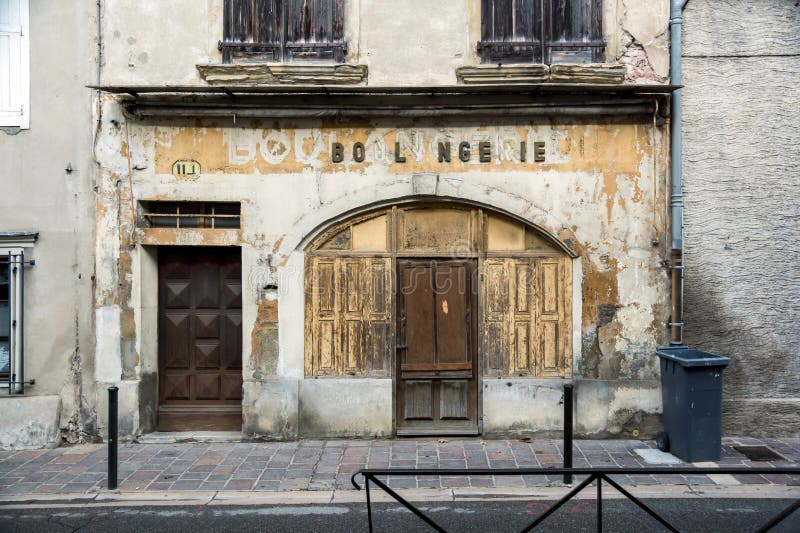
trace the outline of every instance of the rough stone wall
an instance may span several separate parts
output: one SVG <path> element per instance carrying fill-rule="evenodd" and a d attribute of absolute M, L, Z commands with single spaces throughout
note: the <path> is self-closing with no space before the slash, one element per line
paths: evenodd
<path fill-rule="evenodd" d="M 800 238 L 800 204 L 798 200 L 800 127 L 800 33 L 800 7 L 795 0 L 724 0 L 716 2 L 690 1 L 684 15 L 684 112 L 685 264 L 685 341 L 694 347 L 729 356 L 734 360 L 725 374 L 724 424 L 726 433 L 766 435 L 800 432 Z"/>
<path fill-rule="evenodd" d="M 0 231 L 39 231 L 39 238 L 30 256 L 37 264 L 25 270 L 25 379 L 36 379 L 36 385 L 26 387 L 22 402 L 29 401 L 33 410 L 52 405 L 37 397 L 60 398 L 61 406 L 56 428 L 67 443 L 79 442 L 93 433 L 94 410 L 92 369 L 93 365 L 92 304 L 93 264 L 92 255 L 93 229 L 92 93 L 84 86 L 96 82 L 97 68 L 97 3 L 90 0 L 70 2 L 43 0 L 30 3 L 31 122 L 29 130 L 0 130 Z M 15 405 L 0 397 L 0 412 L 11 412 Z M 12 421 L 8 419 L 3 429 L 10 432 Z"/>

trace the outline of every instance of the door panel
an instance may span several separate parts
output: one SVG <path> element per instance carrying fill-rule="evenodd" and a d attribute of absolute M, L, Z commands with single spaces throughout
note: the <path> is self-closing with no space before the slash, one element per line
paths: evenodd
<path fill-rule="evenodd" d="M 404 386 L 404 419 L 409 420 L 433 420 L 433 390 L 432 381 L 428 380 L 407 380 Z"/>
<path fill-rule="evenodd" d="M 398 290 L 397 358 L 398 364 L 397 389 L 397 431 L 398 435 L 421 434 L 476 434 L 478 430 L 477 401 L 476 325 L 472 315 L 477 303 L 472 276 L 475 270 L 474 261 L 448 260 L 398 260 L 400 286 Z"/>
<path fill-rule="evenodd" d="M 408 346 L 405 351 L 403 365 L 428 364 L 433 362 L 436 348 L 434 334 L 434 301 L 432 267 L 425 265 L 403 268 L 402 288 L 406 309 L 401 310 L 401 316 L 406 320 L 405 343 Z M 410 308 L 411 312 L 405 310 Z"/>
<path fill-rule="evenodd" d="M 158 428 L 163 431 L 188 430 L 241 430 L 242 365 L 241 264 L 239 248 L 165 248 L 159 249 L 159 395 Z"/>
<path fill-rule="evenodd" d="M 442 419 L 469 420 L 469 406 L 470 380 L 454 380 L 452 381 L 442 381 L 440 388 L 440 415 Z"/>
<path fill-rule="evenodd" d="M 469 345 L 469 336 L 467 332 L 469 318 L 466 291 L 466 268 L 463 264 L 436 270 L 436 320 L 438 365 L 448 364 L 471 363 L 471 356 Z"/>

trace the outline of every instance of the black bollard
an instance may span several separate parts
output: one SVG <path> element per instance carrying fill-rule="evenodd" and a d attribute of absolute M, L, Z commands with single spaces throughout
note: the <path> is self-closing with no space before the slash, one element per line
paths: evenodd
<path fill-rule="evenodd" d="M 573 384 L 564 384 L 564 427 L 563 448 L 564 468 L 572 468 L 573 464 Z M 564 474 L 563 481 L 566 484 L 572 484 L 572 474 Z"/>
<path fill-rule="evenodd" d="M 108 490 L 116 490 L 118 485 L 118 387 L 112 386 L 108 388 L 109 398 L 108 427 Z"/>

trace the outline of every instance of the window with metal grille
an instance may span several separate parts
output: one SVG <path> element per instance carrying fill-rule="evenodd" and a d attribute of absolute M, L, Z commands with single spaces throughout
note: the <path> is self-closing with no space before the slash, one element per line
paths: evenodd
<path fill-rule="evenodd" d="M 346 52 L 343 23 L 343 0 L 224 0 L 224 38 L 219 44 L 225 63 L 244 61 L 290 62 L 296 59 L 325 59 L 343 63 Z"/>
<path fill-rule="evenodd" d="M 157 202 L 142 202 L 144 225 L 148 227 L 159 228 L 195 228 L 228 229 L 240 228 L 240 204 L 231 202 Z"/>
<path fill-rule="evenodd" d="M 602 39 L 602 0 L 482 0 L 482 33 L 478 48 L 483 63 L 541 63 L 545 64 L 602 62 L 605 43 Z"/>
<path fill-rule="evenodd" d="M 24 257 L 21 250 L 17 251 L 3 250 L 0 256 L 0 387 L 7 388 L 9 393 L 21 393 L 23 389 L 24 373 L 22 328 L 23 324 L 23 303 Z"/>

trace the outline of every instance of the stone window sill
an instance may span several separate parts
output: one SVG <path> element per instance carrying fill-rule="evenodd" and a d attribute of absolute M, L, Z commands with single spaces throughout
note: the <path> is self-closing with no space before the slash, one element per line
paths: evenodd
<path fill-rule="evenodd" d="M 211 85 L 268 85 L 291 84 L 314 85 L 350 85 L 366 82 L 368 70 L 366 65 L 335 64 L 328 65 L 322 64 L 311 65 L 283 64 L 201 64 L 196 66 L 204 80 Z"/>
<path fill-rule="evenodd" d="M 622 65 L 610 64 L 557 64 L 549 66 L 542 64 L 518 64 L 496 65 L 487 65 L 466 66 L 456 69 L 456 73 L 459 83 L 466 84 L 527 84 L 550 83 L 583 83 L 606 84 L 622 84 L 625 79 L 626 68 Z"/>

